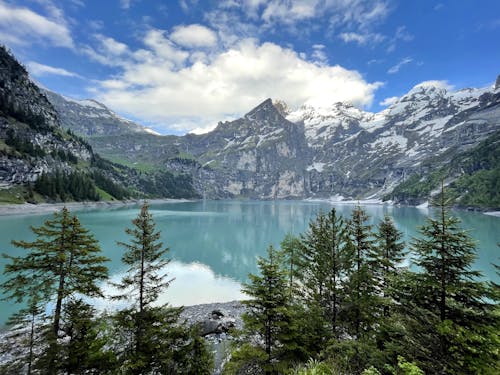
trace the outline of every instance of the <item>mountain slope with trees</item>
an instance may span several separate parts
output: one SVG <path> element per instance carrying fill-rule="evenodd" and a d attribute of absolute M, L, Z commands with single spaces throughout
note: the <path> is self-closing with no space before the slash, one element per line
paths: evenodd
<path fill-rule="evenodd" d="M 84 139 L 61 127 L 59 115 L 47 98 L 30 79 L 26 70 L 4 47 L 0 47 L 0 116 L 0 202 L 13 203 L 47 201 L 118 199 L 137 197 L 156 197 L 189 198 L 198 196 L 193 188 L 190 176 L 161 171 L 142 172 L 101 158 Z"/>

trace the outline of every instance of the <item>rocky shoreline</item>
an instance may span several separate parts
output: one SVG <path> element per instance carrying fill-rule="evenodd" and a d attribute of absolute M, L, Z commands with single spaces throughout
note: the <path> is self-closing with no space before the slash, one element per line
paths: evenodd
<path fill-rule="evenodd" d="M 135 199 L 131 200 L 117 201 L 76 202 L 54 203 L 47 203 L 33 204 L 29 203 L 0 205 L 0 216 L 14 215 L 43 214 L 52 213 L 60 210 L 65 207 L 72 211 L 76 211 L 89 209 L 110 208 L 116 207 L 140 205 L 145 200 L 139 199 Z M 188 202 L 193 200 L 181 199 L 166 199 L 147 199 L 146 201 L 151 204 L 174 203 Z"/>

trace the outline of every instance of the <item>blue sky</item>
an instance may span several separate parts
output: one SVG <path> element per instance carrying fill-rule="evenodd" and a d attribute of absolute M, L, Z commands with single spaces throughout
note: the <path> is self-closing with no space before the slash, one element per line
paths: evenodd
<path fill-rule="evenodd" d="M 0 42 L 8 46 L 28 69 L 35 80 L 51 90 L 76 98 L 94 98 L 103 102 L 116 112 L 165 134 L 178 134 L 210 128 L 218 122 L 239 117 L 268 97 L 285 100 L 293 109 L 305 103 L 317 106 L 325 106 L 338 101 L 345 101 L 369 111 L 378 111 L 422 81 L 439 80 L 456 89 L 491 85 L 500 73 L 500 2 L 496 0 L 409 1 L 405 0 L 168 0 L 91 0 L 0 0 Z"/>

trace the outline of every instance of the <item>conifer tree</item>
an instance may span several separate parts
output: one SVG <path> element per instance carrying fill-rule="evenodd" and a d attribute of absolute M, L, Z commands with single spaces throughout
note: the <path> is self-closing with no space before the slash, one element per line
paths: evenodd
<path fill-rule="evenodd" d="M 122 257 L 122 262 L 129 266 L 126 276 L 122 278 L 120 283 L 114 284 L 121 290 L 125 290 L 124 294 L 114 297 L 121 299 L 128 299 L 132 301 L 135 309 L 138 310 L 135 343 L 136 351 L 139 351 L 143 344 L 142 340 L 144 331 L 145 311 L 152 303 L 156 301 L 161 291 L 168 287 L 171 280 L 167 280 L 167 274 L 161 274 L 160 271 L 164 271 L 164 267 L 171 261 L 164 256 L 168 253 L 169 248 L 163 247 L 163 243 L 159 241 L 161 235 L 159 231 L 156 231 L 156 226 L 150 213 L 146 201 L 143 205 L 139 214 L 132 222 L 133 228 L 126 228 L 125 232 L 131 237 L 130 243 L 118 242 L 126 251 Z"/>
<path fill-rule="evenodd" d="M 384 305 L 383 312 L 386 318 L 389 314 L 389 306 L 392 302 L 387 299 L 391 297 L 391 282 L 397 274 L 401 263 L 406 254 L 405 250 L 405 243 L 401 240 L 403 235 L 395 226 L 394 222 L 390 216 L 385 215 L 383 220 L 379 223 L 377 232 L 375 235 L 377 241 L 374 251 L 374 272 L 378 278 L 380 290 Z"/>
<path fill-rule="evenodd" d="M 372 226 L 367 224 L 369 218 L 365 210 L 358 205 L 352 212 L 351 218 L 348 225 L 349 234 L 352 247 L 352 255 L 351 262 L 348 273 L 349 286 L 346 291 L 346 297 L 348 300 L 348 309 L 344 318 L 349 321 L 352 328 L 352 333 L 356 338 L 360 338 L 361 334 L 370 330 L 371 326 L 375 320 L 375 312 L 379 302 L 376 297 L 376 283 L 372 266 L 372 262 L 374 251 L 374 243 L 372 231 Z"/>
<path fill-rule="evenodd" d="M 5 273 L 8 279 L 1 285 L 8 297 L 18 302 L 29 300 L 35 288 L 47 302 L 54 298 L 55 307 L 51 317 L 51 329 L 47 336 L 48 346 L 46 351 L 44 364 L 46 372 L 50 374 L 56 373 L 60 350 L 59 340 L 61 318 L 63 311 L 63 303 L 65 299 L 76 294 L 91 296 L 103 296 L 98 283 L 108 277 L 108 269 L 102 264 L 109 259 L 100 255 L 100 249 L 96 240 L 80 223 L 76 216 L 72 216 L 65 206 L 61 211 L 54 214 L 53 220 L 47 220 L 42 227 L 32 227 L 32 231 L 38 236 L 34 242 L 18 241 L 12 241 L 13 245 L 29 252 L 24 256 L 15 256 L 3 255 L 11 261 L 5 267 Z"/>
<path fill-rule="evenodd" d="M 281 262 L 288 276 L 289 281 L 288 286 L 291 301 L 295 303 L 299 295 L 300 284 L 299 286 L 301 264 L 301 258 L 303 247 L 299 238 L 295 237 L 289 232 L 282 241 L 280 245 L 280 250 L 279 255 L 282 259 Z"/>
<path fill-rule="evenodd" d="M 95 308 L 79 299 L 71 299 L 65 303 L 64 310 L 64 315 L 62 321 L 62 330 L 65 336 L 64 344 L 62 344 L 63 358 L 59 367 L 67 374 L 71 374 L 106 373 L 114 367 L 115 358 L 111 351 L 104 348 L 107 343 L 106 337 L 100 334 L 100 325 L 96 318 L 96 312 Z"/>
<path fill-rule="evenodd" d="M 125 230 L 131 238 L 129 243 L 117 242 L 126 249 L 121 259 L 129 268 L 120 283 L 113 284 L 125 293 L 115 297 L 119 299 L 129 299 L 132 303 L 132 307 L 118 312 L 115 316 L 117 335 L 123 338 L 116 346 L 121 348 L 118 356 L 123 362 L 120 370 L 128 374 L 170 373 L 180 374 L 189 373 L 191 366 L 189 357 L 192 353 L 188 349 L 193 344 L 199 355 L 205 349 L 204 355 L 209 355 L 206 348 L 194 343 L 195 337 L 191 336 L 189 330 L 178 322 L 182 308 L 173 308 L 166 306 L 153 306 L 162 291 L 166 289 L 172 280 L 169 280 L 164 268 L 171 260 L 165 257 L 169 250 L 160 240 L 161 233 L 156 230 L 156 226 L 152 216 L 149 212 L 148 204 L 144 203 L 137 217 L 132 221 L 133 227 Z M 208 369 L 211 365 L 211 361 L 206 363 Z"/>
<path fill-rule="evenodd" d="M 44 344 L 44 334 L 47 327 L 46 323 L 45 308 L 41 297 L 36 289 L 32 289 L 31 294 L 28 298 L 26 307 L 20 310 L 8 318 L 7 325 L 12 328 L 4 335 L 1 350 L 2 353 L 8 353 L 12 360 L 5 362 L 0 367 L 0 374 L 7 373 L 25 373 L 29 375 L 33 373 L 37 363 L 36 356 L 43 350 Z"/>
<path fill-rule="evenodd" d="M 257 349 L 263 351 L 264 362 L 261 366 L 266 374 L 274 374 L 279 363 L 283 356 L 286 356 L 286 343 L 294 340 L 290 336 L 290 320 L 288 282 L 286 273 L 282 269 L 276 250 L 270 245 L 267 259 L 260 257 L 257 262 L 261 275 L 249 275 L 250 282 L 243 285 L 242 291 L 252 299 L 243 302 L 248 307 L 248 311 L 242 316 L 245 326 L 245 330 L 250 336 L 256 334 L 262 339 L 263 347 Z"/>
<path fill-rule="evenodd" d="M 322 318 L 330 328 L 330 334 L 323 338 L 338 337 L 339 313 L 342 307 L 343 297 L 344 279 L 346 275 L 346 262 L 351 256 L 352 249 L 347 233 L 347 226 L 343 218 L 337 215 L 335 207 L 327 214 L 320 213 L 315 220 L 310 223 L 309 229 L 302 238 L 303 254 L 301 275 L 305 293 L 305 301 L 310 307 L 317 306 L 322 310 L 323 314 Z"/>
<path fill-rule="evenodd" d="M 412 249 L 416 256 L 413 262 L 423 270 L 417 275 L 418 285 L 413 292 L 413 299 L 416 307 L 424 311 L 432 319 L 433 329 L 437 333 L 434 346 L 425 348 L 431 353 L 432 360 L 425 364 L 428 371 L 440 373 L 485 373 L 499 371 L 498 335 L 499 323 L 498 315 L 494 313 L 494 302 L 498 297 L 493 294 L 484 282 L 479 281 L 480 272 L 471 269 L 476 256 L 475 243 L 467 232 L 460 228 L 458 219 L 450 215 L 447 207 L 449 203 L 445 198 L 444 189 L 442 189 L 439 201 L 435 203 L 438 208 L 437 218 L 427 218 L 427 224 L 420 229 L 421 237 L 413 239 Z"/>

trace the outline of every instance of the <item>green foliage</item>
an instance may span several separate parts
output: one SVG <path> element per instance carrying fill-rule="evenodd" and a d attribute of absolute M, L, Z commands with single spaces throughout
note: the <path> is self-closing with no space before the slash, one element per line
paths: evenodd
<path fill-rule="evenodd" d="M 107 341 L 100 333 L 98 321 L 96 319 L 96 310 L 91 306 L 80 299 L 70 300 L 65 304 L 62 325 L 62 330 L 65 336 L 65 342 L 61 345 L 62 357 L 59 368 L 68 374 L 106 373 L 115 367 L 116 358 L 109 348 L 105 348 Z"/>
<path fill-rule="evenodd" d="M 50 199 L 58 201 L 83 201 L 85 200 L 98 201 L 100 198 L 93 181 L 87 174 L 75 171 L 68 174 L 58 171 L 53 174 L 42 173 L 35 183 L 34 187 L 35 191 Z"/>
<path fill-rule="evenodd" d="M 26 256 L 15 256 L 3 255 L 11 262 L 5 266 L 4 274 L 8 277 L 1 286 L 7 297 L 17 302 L 34 300 L 33 294 L 36 290 L 37 301 L 55 302 L 55 307 L 51 317 L 51 329 L 47 335 L 47 342 L 48 346 L 42 361 L 44 370 L 48 373 L 55 373 L 60 359 L 60 338 L 61 320 L 64 311 L 63 304 L 68 298 L 76 295 L 93 296 L 102 296 L 98 283 L 103 280 L 107 279 L 107 268 L 102 264 L 108 259 L 100 255 L 100 249 L 96 241 L 80 223 L 76 217 L 71 215 L 67 209 L 63 208 L 62 212 L 55 212 L 53 220 L 48 220 L 39 228 L 31 228 L 38 238 L 33 242 L 19 241 L 12 241 L 13 245 L 27 251 Z"/>
<path fill-rule="evenodd" d="M 93 179 L 96 185 L 103 190 L 114 197 L 115 199 L 122 200 L 130 197 L 131 193 L 120 185 L 115 183 L 104 175 L 102 172 L 96 171 L 93 174 Z"/>
<path fill-rule="evenodd" d="M 268 248 L 268 260 L 260 257 L 257 261 L 261 276 L 249 274 L 250 283 L 243 285 L 243 292 L 252 299 L 243 302 L 249 309 L 242 317 L 245 324 L 245 330 L 248 335 L 258 335 L 263 343 L 262 348 L 266 354 L 263 366 L 266 373 L 275 373 L 278 362 L 286 357 L 286 346 L 289 341 L 293 341 L 291 318 L 289 307 L 290 301 L 286 273 L 282 270 L 276 250 L 272 246 Z"/>
<path fill-rule="evenodd" d="M 320 362 L 312 359 L 307 362 L 305 366 L 301 366 L 293 370 L 293 375 L 335 375 L 340 374 L 335 371 L 330 365 L 324 362 Z"/>
<path fill-rule="evenodd" d="M 164 247 L 160 241 L 160 232 L 156 231 L 153 219 L 148 210 L 148 206 L 145 202 L 138 216 L 132 221 L 133 227 L 125 230 L 131 238 L 129 243 L 119 242 L 118 244 L 126 249 L 121 259 L 129 268 L 120 283 L 114 284 L 125 293 L 115 298 L 131 300 L 133 307 L 118 312 L 115 316 L 117 331 L 116 337 L 122 337 L 117 346 L 121 372 L 128 374 L 154 374 L 158 373 L 187 374 L 209 374 L 213 363 L 207 348 L 200 340 L 195 332 L 177 324 L 181 308 L 157 307 L 152 306 L 160 294 L 170 283 L 164 269 L 170 260 L 164 257 L 170 249 Z"/>
<path fill-rule="evenodd" d="M 23 155 L 27 155 L 35 157 L 42 157 L 46 155 L 45 151 L 41 147 L 37 145 L 33 145 L 32 142 L 23 139 L 16 136 L 13 129 L 8 129 L 6 133 L 7 136 L 5 140 L 5 144 L 12 147 Z"/>
<path fill-rule="evenodd" d="M 160 241 L 161 233 L 155 229 L 156 225 L 150 212 L 149 214 L 149 205 L 145 202 L 142 207 L 140 212 L 136 218 L 132 221 L 132 228 L 126 228 L 124 232 L 131 237 L 130 243 L 118 242 L 117 244 L 125 249 L 122 259 L 123 263 L 128 266 L 127 274 L 122 278 L 121 282 L 114 285 L 125 292 L 116 298 L 132 300 L 138 311 L 143 311 L 151 305 L 158 297 L 161 291 L 168 287 L 170 281 L 167 274 L 159 274 L 171 260 L 164 257 L 169 251 Z"/>
<path fill-rule="evenodd" d="M 398 356 L 398 369 L 400 370 L 395 373 L 398 375 L 424 375 L 424 372 L 413 362 L 407 362 L 404 357 L 400 356 Z"/>
<path fill-rule="evenodd" d="M 479 272 L 470 269 L 475 257 L 475 244 L 467 233 L 459 227 L 459 220 L 449 215 L 446 208 L 447 204 L 442 191 L 441 201 L 437 203 L 440 209 L 438 218 L 428 218 L 428 223 L 420 229 L 422 237 L 415 239 L 411 245 L 417 257 L 414 262 L 424 271 L 416 276 L 417 284 L 413 291 L 411 300 L 407 302 L 426 312 L 429 317 L 435 316 L 432 321 L 435 330 L 434 343 L 429 348 L 427 339 L 421 346 L 439 358 L 439 362 L 420 361 L 423 368 L 433 372 L 456 373 L 483 373 L 499 360 L 498 345 L 498 335 L 490 333 L 498 330 L 499 324 L 491 299 L 495 297 L 485 283 L 478 280 Z"/>
<path fill-rule="evenodd" d="M 348 275 L 348 264 L 352 258 L 353 247 L 349 238 L 347 223 L 337 215 L 336 210 L 332 209 L 327 215 L 320 213 L 315 220 L 310 222 L 308 231 L 301 237 L 302 249 L 300 264 L 300 283 L 305 303 L 309 306 L 315 306 L 314 311 L 321 312 L 319 316 L 315 316 L 331 333 L 327 335 L 320 333 L 321 341 L 326 341 L 331 337 L 338 337 L 342 323 L 339 316 L 343 313 L 342 308 L 345 298 L 346 279 Z"/>
<path fill-rule="evenodd" d="M 177 176 L 167 171 L 158 171 L 141 175 L 138 183 L 140 190 L 152 196 L 175 198 L 190 198 L 199 197 L 193 187 L 192 177 L 184 174 L 177 175 Z"/>
<path fill-rule="evenodd" d="M 376 273 L 379 265 L 374 257 L 376 256 L 375 245 L 371 225 L 367 225 L 368 217 L 367 212 L 358 205 L 352 212 L 351 219 L 348 226 L 353 255 L 350 259 L 350 264 L 346 265 L 348 282 L 346 296 L 346 304 L 349 306 L 345 310 L 343 318 L 346 322 L 348 333 L 358 338 L 368 333 L 372 328 L 376 320 L 377 310 L 382 305 L 376 290 L 377 286 Z"/>

